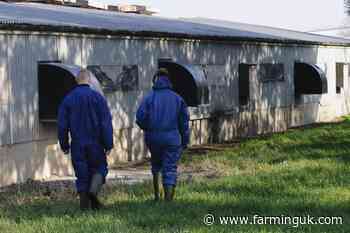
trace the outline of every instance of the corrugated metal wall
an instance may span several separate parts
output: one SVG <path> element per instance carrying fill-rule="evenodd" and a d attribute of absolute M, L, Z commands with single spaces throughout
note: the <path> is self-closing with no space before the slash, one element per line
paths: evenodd
<path fill-rule="evenodd" d="M 25 142 L 36 140 L 55 139 L 55 128 L 39 123 L 38 114 L 37 62 L 43 60 L 60 60 L 64 63 L 82 65 L 138 65 L 139 73 L 139 87 L 137 91 L 117 92 L 107 95 L 114 118 L 114 125 L 117 133 L 121 130 L 127 132 L 131 140 L 133 135 L 140 137 L 139 133 L 135 128 L 134 117 L 137 106 L 147 90 L 151 88 L 151 78 L 157 67 L 159 58 L 173 58 L 176 62 L 206 65 L 211 93 L 211 103 L 208 107 L 209 111 L 232 110 L 236 115 L 240 112 L 267 111 L 276 108 L 290 108 L 294 103 L 293 78 L 293 66 L 295 61 L 303 61 L 315 64 L 328 63 L 329 93 L 321 97 L 316 95 L 303 97 L 302 104 L 320 104 L 329 105 L 337 98 L 347 99 L 348 92 L 341 97 L 335 94 L 334 85 L 335 62 L 349 62 L 347 49 L 341 48 L 300 47 L 271 45 L 249 45 L 215 44 L 208 42 L 200 42 L 169 40 L 140 40 L 62 36 L 30 35 L 0 35 L 0 86 L 4 90 L 0 92 L 0 145 Z M 243 110 L 239 108 L 238 97 L 238 67 L 239 63 L 284 63 L 285 80 L 280 82 L 270 82 L 262 83 L 258 80 L 252 80 L 252 88 L 251 105 Z"/>
<path fill-rule="evenodd" d="M 12 100 L 9 98 L 10 94 L 10 90 L 11 86 L 8 78 L 7 67 L 7 60 L 8 56 L 7 51 L 7 37 L 3 35 L 0 35 L 0 145 L 10 144 L 11 140 L 10 125 L 10 105 Z"/>
<path fill-rule="evenodd" d="M 38 104 L 37 73 L 38 62 L 45 60 L 57 60 L 57 39 L 54 37 L 50 37 L 26 35 L 12 35 L 8 37 L 8 72 L 11 83 L 11 96 L 10 98 L 12 102 L 11 109 L 11 122 L 14 122 L 11 126 L 13 139 L 12 143 L 28 142 L 29 141 L 42 139 L 39 134 Z"/>
<path fill-rule="evenodd" d="M 125 92 L 119 91 L 106 95 L 113 115 L 115 149 L 109 157 L 110 162 L 118 160 L 128 161 L 143 158 L 147 152 L 143 140 L 142 133 L 135 125 L 135 111 L 142 98 L 151 87 L 151 79 L 157 68 L 159 58 L 172 58 L 177 62 L 188 64 L 206 65 L 210 94 L 211 104 L 192 110 L 192 143 L 196 144 L 227 140 L 234 138 L 285 130 L 291 126 L 297 126 L 333 118 L 350 112 L 350 104 L 349 75 L 344 78 L 344 92 L 336 95 L 335 84 L 335 62 L 350 63 L 350 48 L 332 47 L 307 47 L 247 44 L 232 44 L 170 40 L 160 40 L 101 38 L 47 35 L 6 35 L 0 34 L 0 43 L 0 185 L 24 181 L 28 178 L 38 178 L 49 177 L 54 174 L 64 175 L 72 173 L 69 157 L 62 155 L 57 144 L 56 125 L 40 123 L 38 117 L 37 63 L 41 60 L 60 60 L 64 63 L 82 65 L 138 65 L 139 77 L 139 86 L 137 90 Z M 299 102 L 295 103 L 293 77 L 295 60 L 315 64 L 326 64 L 328 81 L 328 94 L 320 95 L 303 96 Z M 268 63 L 284 63 L 285 80 L 276 82 L 261 82 L 259 75 L 250 80 L 251 95 L 249 104 L 245 107 L 239 106 L 238 91 L 239 63 L 255 64 Z M 210 115 L 210 111 L 217 114 Z"/>

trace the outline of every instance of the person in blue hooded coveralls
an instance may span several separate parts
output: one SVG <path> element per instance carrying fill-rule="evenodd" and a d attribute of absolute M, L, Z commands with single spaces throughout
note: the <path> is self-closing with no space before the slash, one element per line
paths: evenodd
<path fill-rule="evenodd" d="M 76 182 L 76 186 L 80 199 L 80 207 L 83 211 L 89 208 L 98 209 L 103 206 L 98 200 L 97 195 L 105 181 L 108 170 L 106 157 L 110 152 L 113 147 L 113 138 L 112 117 L 105 98 L 98 92 L 90 88 L 89 83 L 90 75 L 88 70 L 82 69 L 76 80 L 78 84 L 64 99 L 59 108 L 58 121 L 58 135 L 59 141 L 62 151 L 66 154 L 71 153 L 72 164 L 77 178 Z M 69 135 L 70 133 L 71 143 L 69 143 Z"/>
<path fill-rule="evenodd" d="M 169 79 L 169 75 L 167 69 L 161 68 L 157 73 L 153 82 L 153 89 L 145 98 L 142 102 L 137 111 L 136 118 L 136 122 L 141 129 L 145 131 L 145 141 L 147 146 L 151 153 L 151 160 L 155 200 L 160 200 L 159 187 L 159 174 L 161 171 L 164 191 L 165 196 L 165 200 L 169 201 L 173 200 L 175 193 L 175 189 L 177 181 L 177 164 L 180 158 L 183 149 L 186 148 L 189 141 L 189 116 L 187 106 L 183 99 L 176 93 L 172 89 L 172 85 Z"/>

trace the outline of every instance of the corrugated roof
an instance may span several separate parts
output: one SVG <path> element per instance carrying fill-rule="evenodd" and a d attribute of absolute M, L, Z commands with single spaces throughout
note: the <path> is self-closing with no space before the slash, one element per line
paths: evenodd
<path fill-rule="evenodd" d="M 349 40 L 345 40 L 341 37 L 325 36 L 308 32 L 303 32 L 292 30 L 278 28 L 266 26 L 248 24 L 229 21 L 212 19 L 208 18 L 203 18 L 197 17 L 199 18 L 184 18 L 183 20 L 185 21 L 199 23 L 207 25 L 219 25 L 226 28 L 233 28 L 237 30 L 245 30 L 251 32 L 262 33 L 269 36 L 277 36 L 281 38 L 286 38 L 294 40 L 312 41 L 325 43 L 332 42 L 336 42 L 334 43 L 340 42 L 349 43 Z"/>
<path fill-rule="evenodd" d="M 320 44 L 345 44 L 350 45 L 350 40 L 339 38 L 315 35 L 310 33 L 293 32 L 286 30 L 258 26 L 233 23 L 230 25 L 225 24 L 221 21 L 207 23 L 199 22 L 194 22 L 150 16 L 126 14 L 115 12 L 71 7 L 34 3 L 10 3 L 0 2 L 0 23 L 3 28 L 9 29 L 40 30 L 75 32 L 107 33 L 127 35 L 187 38 L 202 39 L 225 40 L 270 42 Z"/>

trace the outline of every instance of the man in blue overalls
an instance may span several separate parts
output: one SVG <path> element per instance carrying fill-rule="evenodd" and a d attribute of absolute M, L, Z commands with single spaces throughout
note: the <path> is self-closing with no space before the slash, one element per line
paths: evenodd
<path fill-rule="evenodd" d="M 169 201 L 173 200 L 175 192 L 175 188 L 177 181 L 177 164 L 180 158 L 183 149 L 186 148 L 189 141 L 189 116 L 187 106 L 183 99 L 172 90 L 172 85 L 169 79 L 169 75 L 167 69 L 161 68 L 157 73 L 153 82 L 153 89 L 145 98 L 139 107 L 136 117 L 136 122 L 145 132 L 145 141 L 151 153 L 151 160 L 155 199 L 157 202 L 160 198 L 159 191 L 159 174 L 161 171 L 165 196 L 165 200 Z"/>
<path fill-rule="evenodd" d="M 90 74 L 88 70 L 82 69 L 76 79 L 78 84 L 64 99 L 59 108 L 58 121 L 58 137 L 62 151 L 67 154 L 71 151 L 72 162 L 77 179 L 76 186 L 80 199 L 80 207 L 83 211 L 89 208 L 98 209 L 102 206 L 97 197 L 97 195 L 105 181 L 108 170 L 106 157 L 110 152 L 113 147 L 113 138 L 112 117 L 105 98 L 99 93 L 91 89 L 89 85 Z M 71 143 L 69 143 L 69 134 L 70 132 Z"/>

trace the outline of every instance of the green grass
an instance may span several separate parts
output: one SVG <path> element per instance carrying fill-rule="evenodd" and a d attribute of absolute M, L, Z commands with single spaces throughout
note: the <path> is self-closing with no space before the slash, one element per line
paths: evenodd
<path fill-rule="evenodd" d="M 184 155 L 182 163 L 184 168 L 202 172 L 214 172 L 217 176 L 195 176 L 191 180 L 186 179 L 180 182 L 176 201 L 172 203 L 151 203 L 152 191 L 150 183 L 131 186 L 121 185 L 105 187 L 103 195 L 107 208 L 99 212 L 80 212 L 77 207 L 77 199 L 72 190 L 64 192 L 60 191 L 49 194 L 39 189 L 18 191 L 0 194 L 0 233 L 33 232 L 67 233 L 72 232 L 96 233 L 103 232 L 123 232 L 127 233 L 172 232 L 243 232 L 277 233 L 288 232 L 350 232 L 350 118 L 346 118 L 344 122 L 331 124 L 321 124 L 316 127 L 301 128 L 263 138 L 244 140 L 238 144 L 229 146 L 221 146 L 220 149 L 199 155 Z M 208 213 L 218 216 L 252 216 L 256 214 L 263 216 L 343 216 L 343 225 L 303 225 L 296 228 L 289 225 L 221 225 L 217 223 L 211 226 L 205 226 L 201 220 Z"/>

